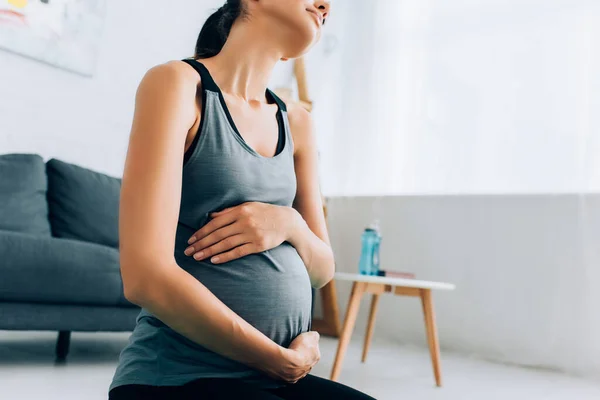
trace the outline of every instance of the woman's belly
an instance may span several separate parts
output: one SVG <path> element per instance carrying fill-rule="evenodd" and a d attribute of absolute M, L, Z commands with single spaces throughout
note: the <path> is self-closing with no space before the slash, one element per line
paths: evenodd
<path fill-rule="evenodd" d="M 182 254 L 192 233 L 178 228 L 175 257 L 179 265 L 202 283 L 214 294 L 237 314 L 275 342 L 284 347 L 289 347 L 290 342 L 299 334 L 308 331 L 310 326 L 312 293 L 307 271 L 295 248 L 286 242 L 275 248 L 258 254 L 254 254 L 222 264 L 213 264 L 208 261 L 199 262 Z M 142 308 L 129 344 L 123 349 L 112 384 L 135 383 L 178 385 L 202 377 L 236 377 L 269 387 L 275 387 L 279 384 L 258 371 L 213 352 L 172 329 L 146 310 Z"/>
<path fill-rule="evenodd" d="M 197 279 L 225 304 L 242 318 L 281 346 L 287 347 L 298 334 L 308 331 L 310 326 L 312 294 L 309 277 L 304 264 L 296 249 L 287 242 L 267 251 L 247 256 L 221 264 L 212 264 L 209 260 L 198 261 L 183 254 L 187 244 L 188 233 L 178 229 L 175 253 L 175 257 L 178 264 Z"/>

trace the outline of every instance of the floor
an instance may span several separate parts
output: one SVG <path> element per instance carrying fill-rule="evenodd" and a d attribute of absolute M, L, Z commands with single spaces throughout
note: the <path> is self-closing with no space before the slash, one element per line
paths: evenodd
<path fill-rule="evenodd" d="M 357 334 L 349 348 L 340 381 L 370 394 L 377 399 L 417 399 L 488 400 L 503 399 L 552 400 L 574 399 L 581 400 L 600 400 L 600 382 L 589 381 L 552 372 L 527 369 L 497 364 L 449 353 L 443 353 L 444 388 L 435 388 L 428 355 L 424 349 L 379 341 L 375 336 L 367 364 L 360 364 L 360 338 Z M 98 400 L 107 398 L 106 391 L 113 374 L 120 349 L 127 343 L 128 333 L 73 333 L 68 363 L 64 365 L 53 365 L 53 358 L 56 334 L 48 332 L 18 332 L 0 331 L 0 398 L 6 399 L 67 400 Z M 334 339 L 321 338 L 322 361 L 312 370 L 316 375 L 327 377 L 330 371 L 337 343 Z"/>

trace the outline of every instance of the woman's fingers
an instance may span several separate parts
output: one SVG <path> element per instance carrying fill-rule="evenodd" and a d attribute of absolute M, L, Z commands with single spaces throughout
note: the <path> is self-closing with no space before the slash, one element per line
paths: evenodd
<path fill-rule="evenodd" d="M 211 215 L 214 216 L 220 215 L 224 213 L 228 212 L 232 210 L 238 206 L 232 206 L 234 207 L 229 207 L 222 210 L 216 212 L 212 212 Z"/>
<path fill-rule="evenodd" d="M 294 384 L 298 382 L 300 380 L 304 378 L 309 374 L 312 369 L 312 367 L 309 368 L 309 369 L 301 373 L 301 374 L 298 378 L 298 376 L 292 378 L 287 382 Z"/>
<path fill-rule="evenodd" d="M 242 234 L 238 234 L 231 236 L 229 236 L 208 247 L 193 255 L 194 259 L 199 260 L 210 258 L 210 257 L 233 250 L 238 247 L 247 243 L 248 243 L 247 235 Z"/>
<path fill-rule="evenodd" d="M 235 222 L 237 218 L 235 213 L 228 212 L 215 217 L 206 224 L 200 229 L 193 234 L 188 240 L 188 244 L 193 245 L 198 241 L 201 240 L 216 230 L 223 227 L 231 224 Z"/>
<path fill-rule="evenodd" d="M 247 243 L 240 246 L 236 247 L 229 251 L 217 255 L 212 257 L 211 260 L 212 263 L 222 263 L 226 262 L 243 257 L 249 254 L 255 253 L 258 251 L 253 243 Z"/>
<path fill-rule="evenodd" d="M 238 243 L 231 246 L 231 240 L 228 239 L 243 233 L 236 223 L 219 228 L 212 232 L 207 236 L 195 242 L 186 249 L 183 253 L 189 256 L 194 256 L 195 259 L 199 260 L 215 254 L 214 246 L 221 243 L 220 248 L 221 252 L 229 249 L 240 244 Z M 224 247 L 230 244 L 228 248 Z"/>

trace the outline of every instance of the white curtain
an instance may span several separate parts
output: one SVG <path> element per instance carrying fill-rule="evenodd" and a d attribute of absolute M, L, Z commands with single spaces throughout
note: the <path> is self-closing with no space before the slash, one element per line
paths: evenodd
<path fill-rule="evenodd" d="M 598 132 L 598 117 L 591 109 L 599 103 L 600 95 L 598 26 L 600 22 L 600 2 L 591 0 L 372 0 L 345 0 L 334 3 L 332 25 L 326 35 L 334 36 L 337 44 L 325 71 L 311 71 L 311 77 L 320 76 L 316 90 L 315 115 L 320 142 L 322 187 L 325 195 L 446 194 L 493 193 L 556 193 L 596 191 L 600 188 L 600 140 Z"/>

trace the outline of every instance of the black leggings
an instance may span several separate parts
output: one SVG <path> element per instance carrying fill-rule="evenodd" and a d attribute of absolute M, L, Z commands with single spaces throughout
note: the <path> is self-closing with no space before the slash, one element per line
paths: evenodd
<path fill-rule="evenodd" d="M 302 400 L 306 399 L 315 400 L 335 400 L 339 399 L 350 400 L 374 400 L 374 398 L 342 384 L 312 375 L 308 375 L 294 384 L 289 384 L 276 389 L 263 389 L 233 378 L 204 378 L 195 380 L 181 386 L 155 386 L 135 384 L 129 384 L 116 387 L 109 392 L 109 400 L 227 400 L 231 399 L 264 400 Z"/>

